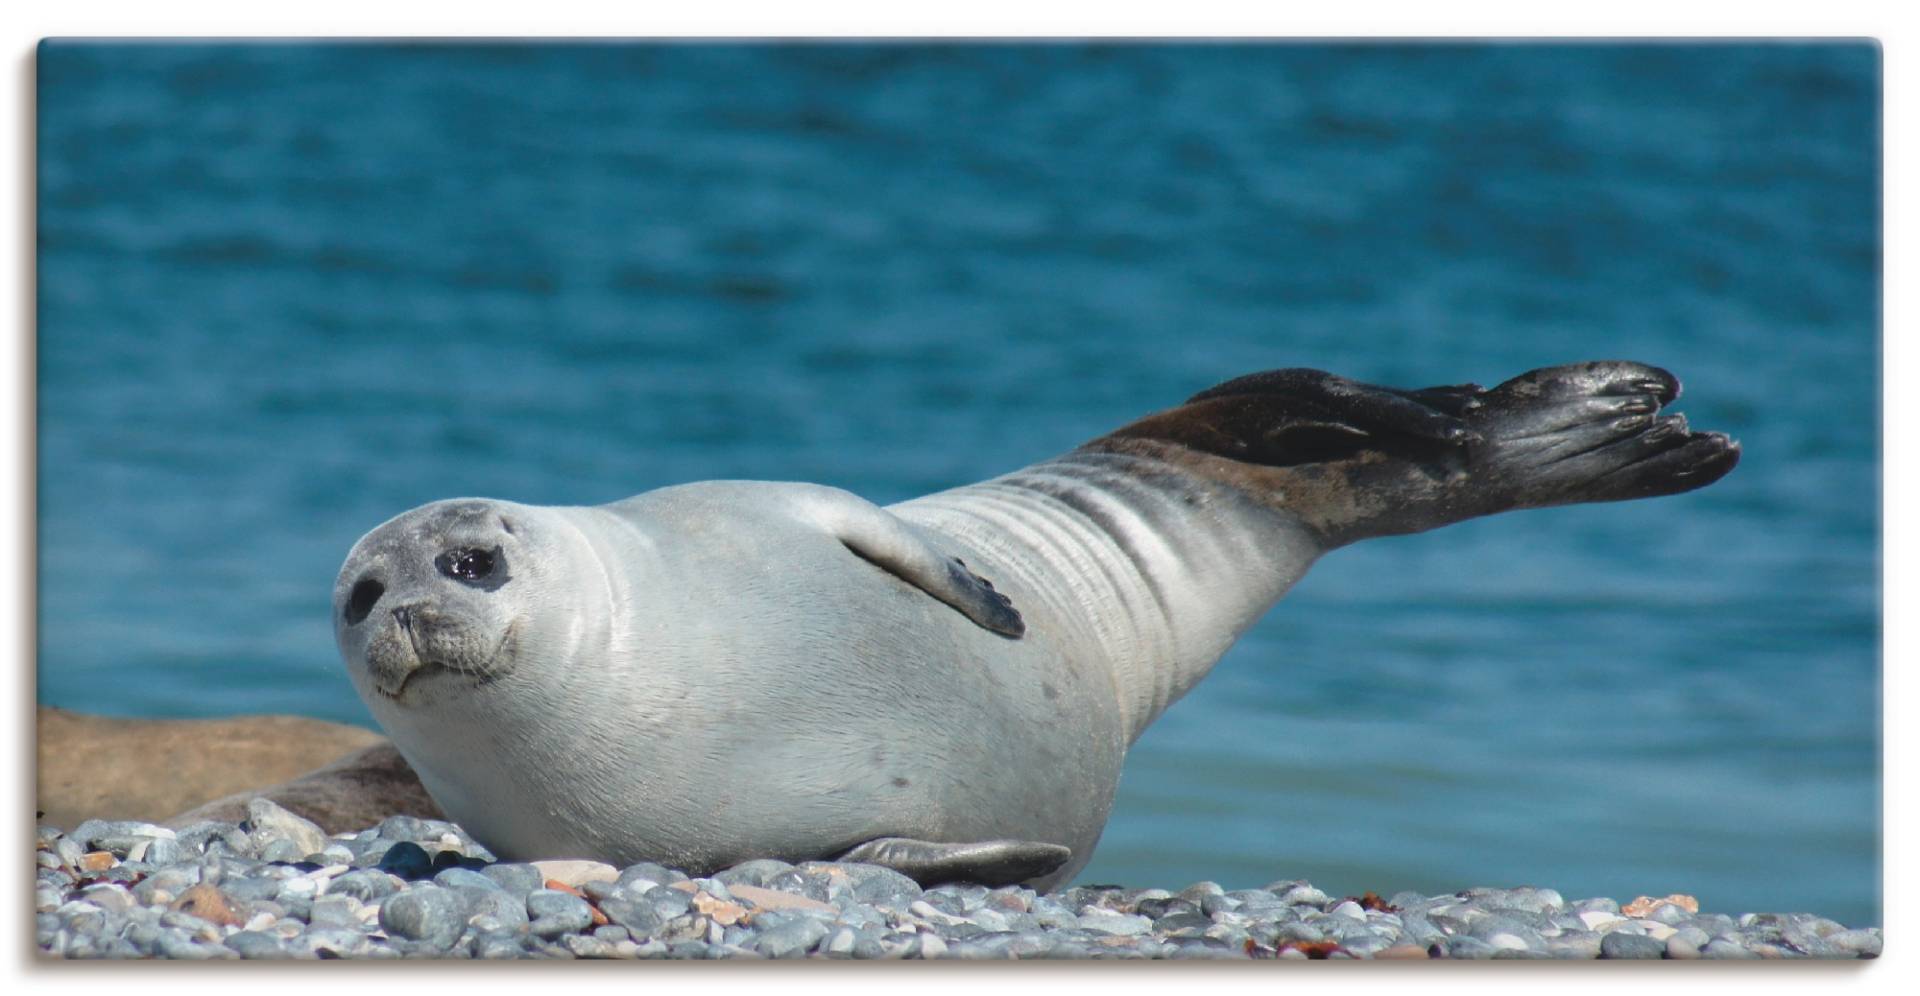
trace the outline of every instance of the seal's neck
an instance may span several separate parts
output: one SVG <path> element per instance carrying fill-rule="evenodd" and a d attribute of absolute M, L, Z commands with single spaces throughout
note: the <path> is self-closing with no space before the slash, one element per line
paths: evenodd
<path fill-rule="evenodd" d="M 896 514 L 952 538 L 987 559 L 978 569 L 1010 594 L 1028 620 L 1030 634 L 1051 627 L 1061 634 L 1056 646 L 1089 664 L 1110 669 L 1131 740 L 1205 674 L 1233 641 L 1283 595 L 1322 551 L 1311 531 L 1229 486 L 1149 456 L 1082 449 L 992 480 L 892 506 Z"/>

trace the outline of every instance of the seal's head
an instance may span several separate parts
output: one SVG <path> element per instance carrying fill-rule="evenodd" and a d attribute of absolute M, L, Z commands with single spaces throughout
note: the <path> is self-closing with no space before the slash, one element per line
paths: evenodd
<path fill-rule="evenodd" d="M 416 708 L 494 684 L 525 665 L 521 649 L 539 625 L 546 548 L 557 540 L 536 509 L 491 500 L 457 499 L 424 505 L 385 523 L 362 538 L 351 551 L 335 583 L 333 609 L 336 638 L 351 677 L 364 700 L 374 707 Z"/>

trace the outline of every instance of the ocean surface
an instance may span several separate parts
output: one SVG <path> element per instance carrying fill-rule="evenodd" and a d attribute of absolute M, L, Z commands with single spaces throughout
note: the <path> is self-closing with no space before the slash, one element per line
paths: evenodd
<path fill-rule="evenodd" d="M 1854 925 L 1880 923 L 1880 52 L 1869 44 L 1631 45 L 196 45 L 56 43 L 38 53 L 38 701 L 97 713 L 166 717 L 282 712 L 371 725 L 332 646 L 328 607 L 334 572 L 361 533 L 419 502 L 464 495 L 586 505 L 693 479 L 753 478 L 828 482 L 885 503 L 994 475 L 1054 454 L 1233 375 L 1303 365 L 1396 386 L 1498 381 L 1535 366 L 1606 357 L 1645 360 L 1679 373 L 1692 422 L 1742 439 L 1744 462 L 1721 484 L 1683 497 L 1516 513 L 1332 553 L 1134 747 L 1106 837 L 1081 881 L 1179 887 L 1206 878 L 1233 888 L 1304 876 L 1334 894 L 1536 883 L 1576 896 L 1693 893 L 1710 911 L 1814 911 Z"/>

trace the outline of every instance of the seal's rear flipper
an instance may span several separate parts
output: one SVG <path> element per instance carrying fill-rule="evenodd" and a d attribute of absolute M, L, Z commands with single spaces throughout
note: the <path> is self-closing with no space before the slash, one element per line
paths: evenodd
<path fill-rule="evenodd" d="M 1680 382 L 1665 370 L 1629 361 L 1600 361 L 1534 370 L 1485 391 L 1472 384 L 1407 390 L 1364 384 L 1314 370 L 1288 369 L 1240 377 L 1194 396 L 1184 405 L 1137 421 L 1082 449 L 1165 459 L 1284 511 L 1315 531 L 1330 548 L 1370 536 L 1413 532 L 1508 509 L 1671 495 L 1705 486 L 1727 474 L 1739 460 L 1739 445 L 1723 433 L 1691 432 L 1683 415 L 1659 415 L 1660 407 L 1679 397 Z"/>
<path fill-rule="evenodd" d="M 1622 500 L 1682 493 L 1710 484 L 1732 470 L 1740 456 L 1740 445 L 1724 433 L 1691 431 L 1684 414 L 1659 415 L 1660 407 L 1677 399 L 1682 389 L 1676 377 L 1662 369 L 1625 361 L 1602 361 L 1535 370 L 1516 377 L 1483 394 L 1473 422 L 1490 440 L 1480 473 L 1511 493 L 1511 505 L 1521 507 Z"/>
<path fill-rule="evenodd" d="M 834 860 L 876 864 L 898 871 L 926 887 L 948 882 L 968 882 L 994 887 L 1024 882 L 1057 870 L 1072 858 L 1072 849 L 1061 845 L 1029 841 L 999 840 L 971 843 L 936 843 L 900 837 L 882 837 L 862 843 Z"/>
<path fill-rule="evenodd" d="M 922 532 L 890 512 L 850 493 L 824 486 L 810 489 L 804 513 L 820 527 L 834 534 L 851 552 L 947 604 L 983 628 L 1014 639 L 1023 636 L 1026 624 L 1008 597 L 995 590 L 991 582 L 971 571 L 961 560 L 938 551 Z"/>

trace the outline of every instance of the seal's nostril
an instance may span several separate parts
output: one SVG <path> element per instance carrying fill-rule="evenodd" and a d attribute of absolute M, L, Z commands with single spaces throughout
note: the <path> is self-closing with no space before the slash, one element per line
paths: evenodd
<path fill-rule="evenodd" d="M 384 593 L 384 586 L 378 581 L 368 578 L 356 583 L 351 592 L 344 614 L 345 621 L 350 625 L 357 625 L 365 619 Z"/>

